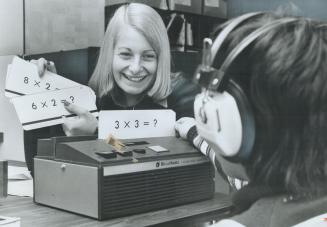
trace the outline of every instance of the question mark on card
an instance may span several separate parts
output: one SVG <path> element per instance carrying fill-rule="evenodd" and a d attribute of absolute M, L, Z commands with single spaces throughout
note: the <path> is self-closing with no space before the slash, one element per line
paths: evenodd
<path fill-rule="evenodd" d="M 156 127 L 158 121 L 156 120 L 158 119 L 154 119 L 154 127 Z"/>
<path fill-rule="evenodd" d="M 74 103 L 74 96 L 70 96 L 69 98 L 71 99 L 72 103 Z"/>

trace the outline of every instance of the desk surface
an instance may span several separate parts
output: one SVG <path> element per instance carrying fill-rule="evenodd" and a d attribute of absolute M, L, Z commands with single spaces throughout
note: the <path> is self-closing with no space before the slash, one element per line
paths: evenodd
<path fill-rule="evenodd" d="M 133 226 L 151 226 L 155 225 L 170 226 L 182 226 L 182 223 L 194 223 L 197 221 L 202 220 L 202 222 L 213 220 L 210 218 L 220 217 L 227 214 L 231 205 L 229 198 L 225 195 L 217 193 L 213 199 L 162 210 L 156 211 L 103 221 L 100 221 L 68 212 L 40 205 L 35 204 L 32 198 L 26 197 L 9 196 L 0 200 L 0 215 L 11 217 L 21 217 L 21 227 L 27 227 L 31 226 L 35 227 L 54 226 L 60 226 L 81 227 L 92 226 L 96 227 L 109 226 L 122 227 Z M 191 226 L 188 224 L 184 225 L 187 226 Z"/>

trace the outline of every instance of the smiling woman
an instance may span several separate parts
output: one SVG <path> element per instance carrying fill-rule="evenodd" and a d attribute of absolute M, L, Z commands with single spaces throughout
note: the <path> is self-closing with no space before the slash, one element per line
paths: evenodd
<path fill-rule="evenodd" d="M 118 8 L 108 25 L 97 65 L 91 78 L 89 84 L 95 91 L 100 99 L 100 108 L 104 100 L 114 99 L 116 104 L 126 108 L 133 106 L 139 105 L 146 97 L 150 98 L 149 109 L 152 105 L 151 102 L 158 104 L 163 103 L 171 91 L 170 52 L 168 35 L 164 24 L 159 14 L 149 6 L 141 4 L 134 3 Z"/>
<path fill-rule="evenodd" d="M 123 29 L 124 32 L 120 32 L 119 37 L 114 49 L 113 66 L 113 73 L 115 81 L 120 88 L 124 91 L 126 96 L 131 96 L 126 101 L 128 106 L 136 104 L 139 96 L 151 87 L 156 77 L 157 65 L 157 60 L 156 53 L 146 39 L 135 29 L 131 25 L 126 25 Z"/>
<path fill-rule="evenodd" d="M 170 65 L 171 61 L 169 40 L 166 28 L 159 14 L 152 8 L 146 5 L 137 3 L 132 3 L 119 7 L 108 24 L 101 48 L 97 64 L 88 85 L 96 92 L 98 110 L 133 110 L 156 109 L 173 109 L 176 113 L 176 119 L 185 116 L 193 116 L 193 104 L 195 95 L 200 92 L 198 87 L 183 77 L 181 73 L 177 74 L 172 74 Z M 65 134 L 69 136 L 74 135 L 91 135 L 95 134 L 98 123 L 97 119 L 82 107 L 67 103 L 64 105 L 68 111 L 79 116 L 77 119 L 66 118 L 62 127 L 56 127 L 44 128 L 33 131 L 24 132 L 25 153 L 26 161 L 30 170 L 32 170 L 32 160 L 36 153 L 37 145 L 37 139 Z M 36 63 L 44 62 L 41 64 L 37 64 L 40 69 L 46 60 L 39 59 Z"/>

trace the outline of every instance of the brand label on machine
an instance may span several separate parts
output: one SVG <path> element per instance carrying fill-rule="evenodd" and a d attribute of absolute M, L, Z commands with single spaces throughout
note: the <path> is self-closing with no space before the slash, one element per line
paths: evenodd
<path fill-rule="evenodd" d="M 204 157 L 195 157 L 179 159 L 163 160 L 159 161 L 145 162 L 135 163 L 123 165 L 112 166 L 104 167 L 103 170 L 103 175 L 106 176 L 122 174 L 136 172 L 146 171 L 160 169 L 171 168 L 185 166 L 203 163 L 208 162 L 207 158 L 203 156 Z"/>

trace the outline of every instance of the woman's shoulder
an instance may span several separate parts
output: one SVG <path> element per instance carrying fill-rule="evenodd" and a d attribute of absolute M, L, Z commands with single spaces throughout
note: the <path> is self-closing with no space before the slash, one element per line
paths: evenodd
<path fill-rule="evenodd" d="M 171 82 L 172 86 L 181 81 L 185 81 L 187 80 L 191 81 L 191 76 L 183 72 L 179 71 L 180 72 L 172 72 L 170 75 Z"/>
<path fill-rule="evenodd" d="M 174 72 L 176 73 L 171 73 L 171 94 L 181 94 L 194 95 L 198 94 L 201 90 L 198 84 L 194 83 L 191 76 L 186 74 L 182 72 Z"/>
<path fill-rule="evenodd" d="M 108 95 L 105 95 L 101 97 L 97 97 L 96 102 L 96 103 L 98 110 L 106 110 L 115 109 L 117 106 L 114 102 L 110 94 L 106 94 Z"/>
<path fill-rule="evenodd" d="M 177 72 L 179 73 L 172 73 L 171 78 L 171 92 L 167 99 L 168 104 L 168 108 L 169 108 L 173 109 L 176 113 L 176 114 L 177 119 L 188 116 L 189 117 L 193 117 L 194 113 L 193 112 L 193 107 L 195 96 L 201 91 L 200 87 L 196 84 L 192 82 L 191 78 L 189 77 L 185 74 L 181 72 Z"/>

